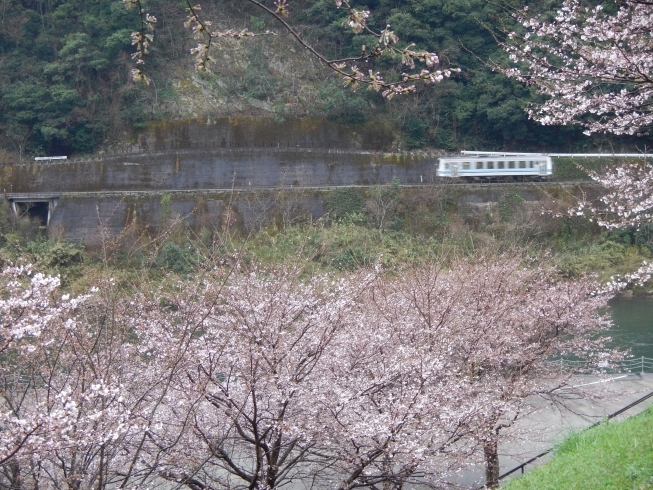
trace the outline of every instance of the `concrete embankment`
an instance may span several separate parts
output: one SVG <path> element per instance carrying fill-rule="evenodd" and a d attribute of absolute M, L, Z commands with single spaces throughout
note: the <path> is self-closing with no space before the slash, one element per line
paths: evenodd
<path fill-rule="evenodd" d="M 416 184 L 434 182 L 438 155 L 423 153 L 387 153 L 335 150 L 289 149 L 273 149 L 229 149 L 172 151 L 111 156 L 90 160 L 66 161 L 57 163 L 7 166 L 0 169 L 3 189 L 16 193 L 31 192 L 113 191 L 218 189 L 231 188 L 294 186 L 328 186 L 384 184 L 396 179 L 405 184 Z"/>
<path fill-rule="evenodd" d="M 439 154 L 434 152 L 390 152 L 394 139 L 392 129 L 373 121 L 358 125 L 344 125 L 326 121 L 300 120 L 277 122 L 268 119 L 236 118 L 155 125 L 124 147 L 116 148 L 117 154 L 84 159 L 19 164 L 0 167 L 0 186 L 8 200 L 14 202 L 13 211 L 27 210 L 30 203 L 41 203 L 35 208 L 45 219 L 51 232 L 62 238 L 93 243 L 99 242 L 99 230 L 104 229 L 111 236 L 128 230 L 135 235 L 155 235 L 180 216 L 195 230 L 219 228 L 225 224 L 224 214 L 237 217 L 238 226 L 249 227 L 258 221 L 268 219 L 290 207 L 315 220 L 325 214 L 325 194 L 334 187 L 387 185 L 394 180 L 404 185 L 421 187 L 424 196 L 437 191 L 436 167 Z M 496 202 L 507 192 L 518 192 L 525 201 L 541 201 L 546 194 L 539 186 L 519 185 L 509 188 L 494 184 L 489 186 L 456 187 L 453 193 L 457 202 L 473 205 Z"/>

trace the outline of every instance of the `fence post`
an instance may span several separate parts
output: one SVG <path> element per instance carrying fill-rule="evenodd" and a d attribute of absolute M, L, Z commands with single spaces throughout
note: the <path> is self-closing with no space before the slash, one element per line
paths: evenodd
<path fill-rule="evenodd" d="M 641 361 L 641 373 L 643 376 L 644 372 L 644 356 L 642 356 Z"/>

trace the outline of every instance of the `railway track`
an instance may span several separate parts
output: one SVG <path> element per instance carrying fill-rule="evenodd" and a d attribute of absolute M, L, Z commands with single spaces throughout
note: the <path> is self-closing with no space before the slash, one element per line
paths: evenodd
<path fill-rule="evenodd" d="M 66 191 L 60 192 L 23 192 L 19 193 L 5 192 L 4 197 L 9 200 L 20 200 L 41 196 L 45 198 L 106 197 L 135 196 L 161 195 L 165 194 L 178 195 L 216 194 L 231 193 L 277 191 L 282 190 L 327 192 L 339 188 L 352 188 L 367 189 L 376 187 L 380 184 L 351 184 L 344 185 L 299 186 L 295 185 L 261 186 L 228 187 L 216 187 L 173 189 L 135 190 Z M 578 180 L 574 181 L 489 183 L 457 183 L 453 182 L 413 184 L 399 184 L 399 188 L 428 188 L 491 189 L 512 188 L 567 187 L 592 186 L 599 185 L 591 181 Z"/>

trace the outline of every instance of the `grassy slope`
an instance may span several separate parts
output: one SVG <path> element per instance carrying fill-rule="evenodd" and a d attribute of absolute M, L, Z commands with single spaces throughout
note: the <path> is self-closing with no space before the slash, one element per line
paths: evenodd
<path fill-rule="evenodd" d="M 593 429 L 568 437 L 555 451 L 555 455 L 551 462 L 511 482 L 504 488 L 508 490 L 557 490 L 590 489 L 594 490 L 649 489 L 653 488 L 653 406 L 643 413 L 622 422 L 614 422 L 603 424 Z"/>

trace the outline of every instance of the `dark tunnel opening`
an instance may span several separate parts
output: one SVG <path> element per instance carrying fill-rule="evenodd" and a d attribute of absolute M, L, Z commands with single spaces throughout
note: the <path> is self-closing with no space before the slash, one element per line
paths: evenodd
<path fill-rule="evenodd" d="M 48 222 L 49 206 L 49 202 L 45 201 L 39 202 L 15 202 L 18 217 L 29 217 L 31 221 L 35 222 L 40 226 L 47 226 Z"/>

